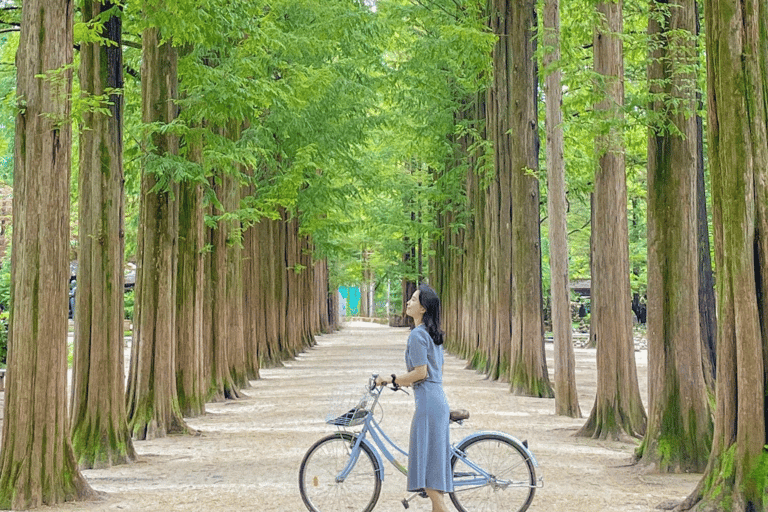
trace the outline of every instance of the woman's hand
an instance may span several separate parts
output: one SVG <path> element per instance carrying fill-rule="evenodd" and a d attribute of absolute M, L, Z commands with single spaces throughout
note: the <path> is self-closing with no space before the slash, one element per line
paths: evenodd
<path fill-rule="evenodd" d="M 378 388 L 378 386 L 382 386 L 389 383 L 389 380 L 381 376 L 377 376 L 375 380 L 375 384 Z"/>

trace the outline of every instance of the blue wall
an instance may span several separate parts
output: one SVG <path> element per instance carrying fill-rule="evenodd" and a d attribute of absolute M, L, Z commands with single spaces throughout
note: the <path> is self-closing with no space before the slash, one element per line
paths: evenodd
<path fill-rule="evenodd" d="M 353 287 L 341 286 L 339 288 L 339 292 L 346 303 L 346 316 L 359 316 L 360 312 L 361 298 L 361 293 L 359 287 Z"/>

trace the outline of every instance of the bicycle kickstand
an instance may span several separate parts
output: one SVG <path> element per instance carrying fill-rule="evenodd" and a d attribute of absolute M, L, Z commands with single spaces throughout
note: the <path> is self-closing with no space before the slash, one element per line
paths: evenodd
<path fill-rule="evenodd" d="M 405 509 L 407 509 L 411 506 L 409 502 L 413 500 L 417 497 L 419 497 L 426 498 L 427 496 L 425 492 L 422 491 L 420 492 L 415 493 L 408 498 L 406 499 L 404 498 L 401 502 Z"/>

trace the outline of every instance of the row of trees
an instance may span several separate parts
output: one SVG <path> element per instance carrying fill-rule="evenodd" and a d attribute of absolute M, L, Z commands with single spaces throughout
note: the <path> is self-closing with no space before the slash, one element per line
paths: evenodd
<path fill-rule="evenodd" d="M 296 163 L 301 156 L 283 146 L 274 158 L 256 158 L 256 138 L 267 135 L 273 120 L 245 98 L 216 112 L 206 96 L 222 83 L 213 79 L 245 63 L 237 51 L 248 52 L 245 26 L 217 23 L 203 37 L 175 40 L 188 29 L 168 22 L 190 6 L 143 3 L 136 12 L 121 4 L 88 0 L 80 3 L 77 26 L 72 1 L 27 1 L 8 12 L 6 23 L 21 26 L 17 58 L 17 101 L 11 294 L 8 367 L 0 474 L 0 506 L 23 509 L 87 496 L 92 492 L 78 469 L 122 463 L 135 459 L 133 440 L 189 431 L 183 417 L 203 414 L 205 401 L 237 398 L 262 367 L 289 358 L 313 343 L 313 334 L 334 329 L 335 318 L 326 260 L 313 257 L 313 239 L 303 228 L 295 191 L 278 182 L 299 165 L 299 179 L 290 186 L 301 189 L 303 172 L 321 173 L 314 162 Z M 123 278 L 125 243 L 125 156 L 126 126 L 136 131 L 140 163 L 136 249 L 137 273 L 130 364 L 127 379 L 124 373 Z M 67 397 L 67 290 L 70 249 L 70 175 L 73 147 L 80 149 L 76 160 L 78 265 L 71 397 Z M 139 72 L 124 57 L 124 34 L 140 37 Z M 73 114 L 73 68 L 77 63 L 80 113 Z M 245 7 L 226 3 L 195 12 L 219 20 L 218 6 L 231 10 Z M 274 132 L 273 137 L 301 136 L 301 130 Z M 136 74 L 134 83 L 124 83 L 125 68 Z M 77 145 L 72 138 L 73 115 L 79 127 Z M 255 17 L 261 7 L 251 6 L 248 14 Z M 137 85 L 136 104 L 129 101 Z"/>
<path fill-rule="evenodd" d="M 121 3 L 27 0 L 2 12 L 4 23 L 21 26 L 17 66 L 14 232 L 9 371 L 0 484 L 1 503 L 23 508 L 89 493 L 76 465 L 111 464 L 131 458 L 131 441 L 186 429 L 182 416 L 202 413 L 206 399 L 235 398 L 263 364 L 275 363 L 312 343 L 311 334 L 329 328 L 328 280 L 339 285 L 350 274 L 390 266 L 379 278 L 405 277 L 404 291 L 428 274 L 445 301 L 448 346 L 490 377 L 509 381 L 514 393 L 556 397 L 557 412 L 578 417 L 569 322 L 568 275 L 590 271 L 592 279 L 591 339 L 598 347 L 598 396 L 582 434 L 596 437 L 645 436 L 637 457 L 664 470 L 708 470 L 684 509 L 704 500 L 716 507 L 755 510 L 763 508 L 766 390 L 762 293 L 765 142 L 766 8 L 756 3 L 710 2 L 704 6 L 707 47 L 707 154 L 711 174 L 718 300 L 716 361 L 704 185 L 704 119 L 699 118 L 699 13 L 693 0 L 641 3 L 474 0 L 271 2 L 225 0 Z M 647 188 L 650 403 L 647 417 L 640 400 L 634 364 L 629 306 L 631 283 L 646 273 L 631 251 L 633 237 L 646 238 L 642 198 Z M 70 199 L 77 204 L 78 287 L 70 436 L 66 427 L 66 271 L 69 252 Z M 135 325 L 126 394 L 122 374 L 122 254 L 137 261 Z M 543 275 L 549 275 L 556 349 L 554 388 L 545 365 L 542 330 Z M 582 240 L 590 233 L 588 257 L 568 258 L 568 243 Z M 576 216 L 588 229 L 566 227 Z M 540 221 L 545 196 L 549 222 Z M 543 246 L 552 268 L 542 267 Z M 72 120 L 81 131 L 72 141 Z"/>
<path fill-rule="evenodd" d="M 622 2 L 595 2 L 592 39 L 580 45 L 593 51 L 592 68 L 595 164 L 591 208 L 591 340 L 597 347 L 598 371 L 597 395 L 591 414 L 579 434 L 600 438 L 627 435 L 644 439 L 637 451 L 637 459 L 662 471 L 705 471 L 701 484 L 678 509 L 763 510 L 766 502 L 766 430 L 768 377 L 763 293 L 765 200 L 763 171 L 766 167 L 767 16 L 764 4 L 748 2 L 709 2 L 705 3 L 708 155 L 712 180 L 717 280 L 717 323 L 715 318 L 705 206 L 703 133 L 699 107 L 699 7 L 693 0 L 649 3 L 647 18 L 647 73 L 648 321 L 650 407 L 647 417 L 638 390 L 632 335 L 627 183 L 625 167 L 624 14 Z M 543 2 L 543 23 L 537 39 L 536 2 L 488 1 L 486 15 L 489 27 L 498 37 L 493 53 L 493 81 L 484 93 L 460 99 L 458 125 L 465 115 L 478 126 L 479 137 L 493 142 L 493 171 L 482 174 L 471 164 L 464 175 L 464 206 L 475 214 L 459 226 L 450 207 L 438 214 L 443 231 L 434 262 L 435 277 L 445 301 L 449 347 L 472 361 L 473 365 L 493 378 L 508 380 L 513 392 L 542 397 L 552 396 L 542 350 L 539 190 L 536 180 L 539 152 L 535 42 L 542 42 L 550 250 L 557 412 L 580 417 L 575 391 L 567 283 L 568 277 L 562 154 L 564 122 L 560 104 L 561 78 L 559 7 L 557 0 Z M 483 158 L 470 136 L 456 137 L 457 162 L 477 162 Z"/>

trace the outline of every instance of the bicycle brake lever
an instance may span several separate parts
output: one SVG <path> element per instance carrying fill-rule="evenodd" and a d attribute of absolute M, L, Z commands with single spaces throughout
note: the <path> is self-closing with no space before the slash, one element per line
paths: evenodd
<path fill-rule="evenodd" d="M 403 386 L 397 385 L 399 384 L 394 383 L 390 389 L 391 389 L 395 392 L 400 391 L 404 392 L 407 395 L 409 395 L 409 392 L 404 389 Z"/>

